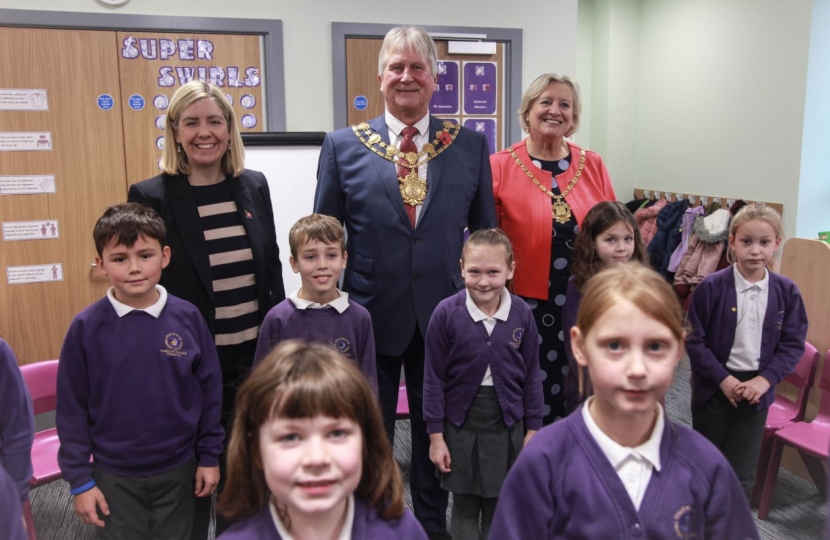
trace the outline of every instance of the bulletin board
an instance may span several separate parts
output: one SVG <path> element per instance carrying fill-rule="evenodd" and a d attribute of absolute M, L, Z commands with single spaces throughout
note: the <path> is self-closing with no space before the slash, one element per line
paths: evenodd
<path fill-rule="evenodd" d="M 0 172 L 0 268 L 0 335 L 11 344 L 21 364 L 57 358 L 68 324 L 77 313 L 104 295 L 110 283 L 94 266 L 96 253 L 92 239 L 93 225 L 107 207 L 126 200 L 128 184 L 158 175 L 158 138 L 162 133 L 157 122 L 174 90 L 187 79 L 194 78 L 223 82 L 241 123 L 247 113 L 256 120 L 239 126 L 241 132 L 285 129 L 285 117 L 281 22 L 270 20 L 224 19 L 49 12 L 0 9 Z"/>

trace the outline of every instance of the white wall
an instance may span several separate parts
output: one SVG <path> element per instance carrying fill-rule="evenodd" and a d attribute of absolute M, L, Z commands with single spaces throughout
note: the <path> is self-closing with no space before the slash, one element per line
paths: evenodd
<path fill-rule="evenodd" d="M 94 0 L 44 0 L 22 3 L 18 0 L 0 0 L 0 8 L 131 14 L 211 17 L 279 19 L 283 21 L 285 53 L 286 101 L 287 131 L 330 131 L 333 127 L 331 41 L 331 22 L 352 22 L 513 28 L 523 29 L 523 87 L 543 72 L 552 71 L 573 75 L 576 69 L 577 27 L 577 0 L 525 0 L 519 5 L 508 5 L 498 0 L 458 0 L 428 4 L 412 4 L 414 14 L 408 19 L 396 8 L 405 4 L 360 0 L 318 0 L 304 1 L 268 0 L 132 0 L 123 7 L 112 9 L 103 6 Z"/>
<path fill-rule="evenodd" d="M 828 146 L 830 142 L 830 0 L 813 0 L 812 28 L 810 38 L 806 98 L 804 114 L 803 144 L 801 158 L 801 172 L 798 196 L 798 213 L 795 234 L 800 237 L 815 238 L 820 231 L 830 231 L 830 150 Z"/>
<path fill-rule="evenodd" d="M 782 2 L 775 0 L 643 0 L 640 30 L 639 102 L 618 105 L 639 108 L 636 134 L 638 187 L 748 198 L 783 203 L 786 235 L 794 235 L 799 199 L 799 179 L 812 2 L 805 0 Z"/>

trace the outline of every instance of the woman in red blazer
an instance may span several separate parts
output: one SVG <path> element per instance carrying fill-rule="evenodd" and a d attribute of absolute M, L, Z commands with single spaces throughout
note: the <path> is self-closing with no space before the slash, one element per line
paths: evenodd
<path fill-rule="evenodd" d="M 600 156 L 567 140 L 579 127 L 581 104 L 577 85 L 570 77 L 546 74 L 537 78 L 524 93 L 519 111 L 519 121 L 529 137 L 490 157 L 498 223 L 512 241 L 517 263 L 513 281 L 514 292 L 524 298 L 532 308 L 540 336 L 540 362 L 542 370 L 545 401 L 545 425 L 565 416 L 564 380 L 568 370 L 563 340 L 564 336 L 561 318 L 568 280 L 570 276 L 574 241 L 583 219 L 592 206 L 601 201 L 615 201 L 616 197 L 608 172 Z"/>

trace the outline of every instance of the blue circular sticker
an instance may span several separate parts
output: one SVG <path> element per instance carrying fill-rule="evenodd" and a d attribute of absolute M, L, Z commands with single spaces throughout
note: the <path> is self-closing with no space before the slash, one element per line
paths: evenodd
<path fill-rule="evenodd" d="M 145 105 L 145 101 L 143 97 L 137 94 L 132 94 L 128 99 L 129 107 L 137 111 L 143 109 Z"/>
<path fill-rule="evenodd" d="M 246 128 L 250 129 L 256 126 L 257 122 L 256 117 L 250 114 L 245 114 L 247 115 L 242 116 L 241 121 L 242 125 Z"/>
<path fill-rule="evenodd" d="M 97 99 L 97 103 L 100 109 L 104 110 L 108 110 L 112 109 L 114 105 L 114 101 L 111 95 L 107 94 L 101 94 Z"/>
<path fill-rule="evenodd" d="M 365 110 L 368 106 L 368 101 L 365 96 L 359 95 L 354 98 L 353 103 L 355 109 L 360 110 Z"/>

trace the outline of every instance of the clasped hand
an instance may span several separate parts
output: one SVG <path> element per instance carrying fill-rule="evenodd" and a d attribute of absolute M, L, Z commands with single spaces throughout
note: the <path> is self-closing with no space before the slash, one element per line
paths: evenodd
<path fill-rule="evenodd" d="M 757 404 L 763 396 L 770 388 L 771 384 L 765 377 L 759 375 L 747 381 L 743 382 L 739 381 L 736 377 L 730 375 L 719 385 L 722 391 L 733 407 L 737 407 L 739 401 L 746 400 L 752 405 Z"/>

